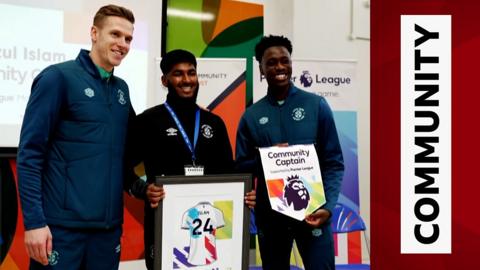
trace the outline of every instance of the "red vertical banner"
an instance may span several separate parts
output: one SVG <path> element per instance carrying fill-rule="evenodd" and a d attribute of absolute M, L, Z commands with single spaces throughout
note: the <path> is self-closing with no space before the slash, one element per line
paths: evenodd
<path fill-rule="evenodd" d="M 375 0 L 371 4 L 371 159 L 371 268 L 375 270 L 418 269 L 433 269 L 437 270 L 450 269 L 478 269 L 477 256 L 480 229 L 477 225 L 478 218 L 475 201 L 480 186 L 476 172 L 479 148 L 475 131 L 478 121 L 475 111 L 480 95 L 475 84 L 478 71 L 480 40 L 480 3 L 476 1 L 459 0 L 455 1 L 436 0 L 414 1 L 401 0 L 383 1 Z M 439 104 L 451 103 L 451 130 L 438 134 L 439 142 L 448 140 L 446 133 L 451 133 L 451 190 L 442 189 L 442 185 L 433 181 L 430 187 L 445 191 L 451 194 L 451 216 L 446 220 L 437 220 L 442 235 L 442 226 L 451 226 L 451 250 L 441 254 L 427 254 L 435 253 L 428 243 L 423 244 L 422 252 L 415 254 L 402 253 L 400 231 L 403 220 L 400 213 L 403 206 L 400 197 L 402 184 L 407 180 L 416 185 L 422 182 L 414 175 L 409 179 L 403 179 L 401 165 L 401 148 L 410 146 L 401 146 L 401 120 L 404 112 L 401 102 L 401 64 L 402 60 L 401 47 L 401 15 L 451 15 L 451 99 L 447 100 L 431 96 L 439 100 Z M 414 204 L 403 209 L 423 218 L 433 213 L 435 207 L 416 208 Z M 435 150 L 438 144 L 434 143 L 430 155 L 445 161 L 445 156 Z M 423 150 L 413 146 L 411 152 L 413 157 Z M 439 115 L 439 124 L 445 122 L 446 116 Z M 413 226 L 426 221 L 414 221 Z M 442 178 L 435 175 L 434 179 L 438 181 Z M 420 38 L 422 33 L 417 33 L 415 37 Z M 440 86 L 439 91 L 444 91 L 445 87 Z M 439 176 L 444 170 L 440 166 Z M 442 28 L 439 32 L 442 39 Z M 439 204 L 441 213 L 443 206 Z M 422 233 L 432 233 L 426 230 Z M 411 73 L 415 72 L 414 65 Z"/>
<path fill-rule="evenodd" d="M 24 245 L 24 230 L 23 217 L 21 211 L 20 204 L 20 200 L 17 195 L 17 216 L 16 227 L 12 243 L 6 256 L 3 262 L 0 266 L 0 270 L 17 270 L 28 269 L 29 262 L 29 258 L 26 252 L 26 249 Z M 10 159 L 9 162 L 10 168 L 13 174 L 14 180 L 18 191 L 18 182 L 16 166 L 16 159 Z"/>
<path fill-rule="evenodd" d="M 357 231 L 356 232 L 352 232 L 348 233 L 348 263 L 351 264 L 360 264 L 362 263 L 362 259 L 361 238 L 361 234 L 364 232 Z"/>

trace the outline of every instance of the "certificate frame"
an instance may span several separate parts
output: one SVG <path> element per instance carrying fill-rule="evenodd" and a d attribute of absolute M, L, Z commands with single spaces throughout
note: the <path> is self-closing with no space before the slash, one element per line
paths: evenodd
<path fill-rule="evenodd" d="M 251 190 L 252 182 L 250 174 L 222 174 L 220 175 L 190 176 L 156 176 L 156 185 L 164 187 L 166 196 L 159 204 L 155 211 L 154 240 L 154 270 L 181 269 L 218 269 L 231 270 L 236 269 L 247 270 L 249 261 L 249 235 L 250 212 L 244 201 L 245 193 Z"/>

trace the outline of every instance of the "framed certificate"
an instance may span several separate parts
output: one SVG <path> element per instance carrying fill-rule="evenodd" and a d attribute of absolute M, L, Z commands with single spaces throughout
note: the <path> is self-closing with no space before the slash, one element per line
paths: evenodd
<path fill-rule="evenodd" d="M 154 270 L 188 269 L 217 270 L 248 270 L 249 223 L 250 212 L 244 201 L 245 193 L 251 189 L 251 174 L 230 174 L 228 175 L 185 176 L 157 176 L 156 185 L 164 187 L 166 196 L 155 211 L 155 231 Z"/>

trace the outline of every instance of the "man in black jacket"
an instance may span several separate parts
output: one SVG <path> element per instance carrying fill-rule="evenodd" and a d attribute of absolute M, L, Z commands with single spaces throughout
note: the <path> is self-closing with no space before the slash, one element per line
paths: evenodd
<path fill-rule="evenodd" d="M 199 107 L 196 102 L 199 87 L 196 67 L 197 63 L 194 55 L 184 50 L 174 50 L 167 53 L 162 59 L 160 66 L 163 73 L 162 84 L 169 89 L 165 103 L 149 109 L 137 116 L 131 138 L 133 147 L 128 147 L 132 152 L 132 156 L 137 157 L 137 161 L 143 161 L 148 182 L 138 179 L 127 185 L 133 195 L 146 201 L 145 208 L 144 233 L 145 255 L 147 269 L 153 269 L 154 209 L 165 196 L 163 188 L 154 185 L 155 177 L 161 175 L 190 175 L 190 168 L 196 168 L 195 172 L 201 171 L 205 174 L 232 173 L 234 165 L 232 152 L 225 125 L 221 118 L 214 114 Z M 255 191 L 246 193 L 246 202 L 249 207 L 253 207 L 255 203 Z"/>

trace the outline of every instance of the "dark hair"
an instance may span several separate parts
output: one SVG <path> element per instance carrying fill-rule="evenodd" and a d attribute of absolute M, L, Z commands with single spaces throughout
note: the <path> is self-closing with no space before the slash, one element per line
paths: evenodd
<path fill-rule="evenodd" d="M 94 17 L 93 24 L 94 26 L 101 27 L 103 22 L 106 18 L 110 16 L 114 16 L 124 18 L 126 19 L 133 24 L 134 24 L 135 20 L 134 16 L 131 10 L 128 9 L 123 7 L 111 4 L 102 7 L 98 10 Z"/>
<path fill-rule="evenodd" d="M 164 55 L 160 63 L 160 67 L 162 71 L 163 74 L 167 74 L 172 68 L 175 64 L 180 63 L 189 63 L 193 64 L 196 69 L 197 66 L 197 62 L 195 57 L 191 52 L 184 50 L 180 49 L 176 49 L 169 52 Z"/>
<path fill-rule="evenodd" d="M 276 46 L 280 46 L 285 47 L 290 54 L 292 53 L 292 46 L 291 41 L 287 38 L 283 36 L 269 35 L 270 36 L 265 36 L 256 44 L 255 49 L 255 57 L 258 62 L 261 62 L 264 53 L 268 48 Z"/>

